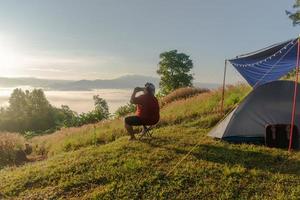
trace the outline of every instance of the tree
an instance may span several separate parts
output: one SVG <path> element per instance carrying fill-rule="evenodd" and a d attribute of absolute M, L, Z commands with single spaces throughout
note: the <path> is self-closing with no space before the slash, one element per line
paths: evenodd
<path fill-rule="evenodd" d="M 296 10 L 292 12 L 288 11 L 286 11 L 286 13 L 293 22 L 294 27 L 295 25 L 299 25 L 300 23 L 300 0 L 295 0 L 295 2 L 293 6 L 293 8 Z"/>
<path fill-rule="evenodd" d="M 21 89 L 15 88 L 9 99 L 9 104 L 10 106 L 6 109 L 6 113 L 1 117 L 5 118 L 5 122 L 3 125 L 4 129 L 6 129 L 10 131 L 18 131 L 28 129 L 30 122 L 29 123 L 28 112 L 29 108 L 28 101 L 28 93 L 23 91 Z"/>
<path fill-rule="evenodd" d="M 183 53 L 178 53 L 177 50 L 172 50 L 170 51 L 164 52 L 160 54 L 159 68 L 157 72 L 161 77 L 160 84 L 159 82 L 160 88 L 160 92 L 164 95 L 165 95 L 178 88 L 190 86 L 192 86 L 193 75 L 190 72 L 193 67 L 193 63 L 189 56 Z"/>
<path fill-rule="evenodd" d="M 69 108 L 69 106 L 65 105 L 61 105 L 61 108 L 57 108 L 53 107 L 53 110 L 56 127 L 71 127 L 78 126 L 78 114 L 74 111 Z"/>
<path fill-rule="evenodd" d="M 29 110 L 26 112 L 31 114 L 27 117 L 31 117 L 30 122 L 31 120 L 31 125 L 30 130 L 37 131 L 43 131 L 55 127 L 55 121 L 53 113 L 53 109 L 51 105 L 47 99 L 42 89 L 35 89 L 30 92 L 26 91 L 28 100 L 28 106 Z"/>
<path fill-rule="evenodd" d="M 9 99 L 9 107 L 1 110 L 0 115 L 1 118 L 0 123 L 0 130 L 7 131 L 14 131 L 23 133 L 27 131 L 35 131 L 39 132 L 54 128 L 55 126 L 55 121 L 53 113 L 53 108 L 48 101 L 45 96 L 43 90 L 39 89 L 35 89 L 31 92 L 27 90 L 25 92 L 20 89 L 15 89 L 11 95 Z"/>
<path fill-rule="evenodd" d="M 94 110 L 98 117 L 98 119 L 99 121 L 103 119 L 108 119 L 109 117 L 109 109 L 107 103 L 104 99 L 99 97 L 99 95 L 95 95 L 93 96 L 94 102 L 95 110 Z"/>

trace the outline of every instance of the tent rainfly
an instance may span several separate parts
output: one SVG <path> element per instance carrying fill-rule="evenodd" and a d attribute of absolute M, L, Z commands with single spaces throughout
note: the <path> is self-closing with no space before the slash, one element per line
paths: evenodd
<path fill-rule="evenodd" d="M 295 116 L 300 120 L 300 109 L 296 109 L 296 102 L 300 103 L 298 92 L 299 55 L 300 51 L 300 37 L 273 45 L 255 52 L 250 53 L 238 56 L 236 58 L 228 60 L 253 88 L 253 90 L 236 109 L 232 111 L 229 115 L 214 128 L 210 131 L 209 135 L 215 137 L 232 141 L 250 141 L 261 140 L 265 134 L 265 126 L 271 124 L 291 124 L 289 147 L 291 150 L 293 129 L 294 125 L 300 128 L 300 121 L 295 124 Z M 294 82 L 288 81 L 275 81 L 293 70 L 296 69 L 296 77 Z M 223 103 L 224 97 L 227 60 L 225 60 L 222 101 L 221 106 L 221 111 L 223 111 Z"/>

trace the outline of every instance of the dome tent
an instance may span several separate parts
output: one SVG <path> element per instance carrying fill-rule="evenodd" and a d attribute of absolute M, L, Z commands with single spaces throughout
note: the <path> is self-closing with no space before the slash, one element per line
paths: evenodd
<path fill-rule="evenodd" d="M 208 135 L 213 137 L 222 139 L 227 141 L 240 142 L 259 142 L 264 140 L 267 125 L 276 124 L 290 124 L 291 120 L 292 104 L 292 99 L 294 92 L 294 81 L 274 81 L 259 86 L 250 93 L 241 103 L 216 126 L 210 131 Z M 297 106 L 295 119 L 300 119 L 300 106 Z M 297 103 L 300 105 L 300 96 L 299 92 L 300 88 L 298 87 Z M 295 120 L 295 125 L 300 128 L 300 120 Z"/>
<path fill-rule="evenodd" d="M 248 141 L 258 141 L 263 139 L 266 133 L 266 129 L 265 125 L 278 125 L 278 123 L 274 124 L 274 122 L 280 122 L 290 126 L 289 143 L 289 150 L 291 149 L 293 141 L 294 125 L 299 129 L 298 123 L 295 119 L 299 118 L 299 111 L 296 106 L 299 100 L 298 89 L 299 60 L 300 56 L 300 37 L 292 39 L 285 42 L 279 43 L 254 52 L 238 56 L 235 59 L 225 60 L 223 87 L 221 106 L 221 112 L 223 112 L 223 108 L 225 88 L 226 70 L 228 61 L 232 64 L 235 68 L 254 89 L 245 100 L 220 123 L 208 133 L 211 136 L 237 142 Z M 296 68 L 296 78 L 294 82 L 278 82 L 277 80 Z M 270 115 L 264 112 L 270 112 Z M 282 114 L 282 117 L 277 117 Z"/>

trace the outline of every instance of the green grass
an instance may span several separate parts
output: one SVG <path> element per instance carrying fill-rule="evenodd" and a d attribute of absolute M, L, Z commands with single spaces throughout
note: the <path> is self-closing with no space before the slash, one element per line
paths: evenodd
<path fill-rule="evenodd" d="M 215 111 L 220 101 L 220 92 L 218 91 L 174 102 L 163 108 L 162 113 L 162 123 L 152 132 L 155 138 L 132 142 L 128 141 L 128 137 L 120 134 L 111 139 L 111 135 L 116 131 L 121 130 L 122 121 L 107 122 L 108 124 L 97 124 L 97 138 L 103 138 L 104 143 L 100 142 L 95 146 L 91 139 L 93 127 L 83 127 L 81 134 L 79 129 L 68 136 L 62 136 L 56 144 L 53 138 L 48 141 L 44 140 L 46 153 L 49 159 L 13 168 L 6 168 L 0 171 L 0 198 L 39 199 L 299 199 L 300 193 L 300 152 L 289 153 L 285 150 L 267 148 L 262 146 L 242 144 L 238 145 L 215 140 L 207 136 L 207 132 L 221 117 Z M 226 110 L 230 109 L 236 102 L 236 96 L 241 97 L 250 89 L 241 86 L 228 89 L 226 100 Z M 191 153 L 171 174 L 167 175 L 173 168 L 194 146 L 195 148 Z M 62 148 L 68 143 L 70 148 Z M 37 141 L 42 142 L 41 137 Z"/>

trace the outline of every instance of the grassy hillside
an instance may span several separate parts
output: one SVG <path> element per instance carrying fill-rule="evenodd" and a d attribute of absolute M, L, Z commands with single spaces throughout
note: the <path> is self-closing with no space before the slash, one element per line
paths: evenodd
<path fill-rule="evenodd" d="M 130 142 L 123 129 L 121 120 L 110 121 L 78 128 L 66 129 L 51 135 L 34 138 L 30 141 L 33 146 L 33 156 L 43 156 L 48 159 L 18 167 L 11 167 L 0 170 L 0 198 L 33 199 L 299 199 L 300 193 L 300 153 L 289 153 L 284 150 L 267 148 L 263 146 L 247 145 L 237 145 L 215 140 L 207 136 L 207 132 L 222 118 L 216 111 L 220 101 L 220 91 L 215 92 L 205 93 L 187 99 L 173 102 L 165 106 L 162 110 L 162 119 L 158 127 L 153 131 L 154 139 Z M 228 87 L 225 104 L 226 110 L 230 110 L 250 89 L 244 86 Z M 191 154 L 174 169 L 175 165 L 194 147 Z"/>

